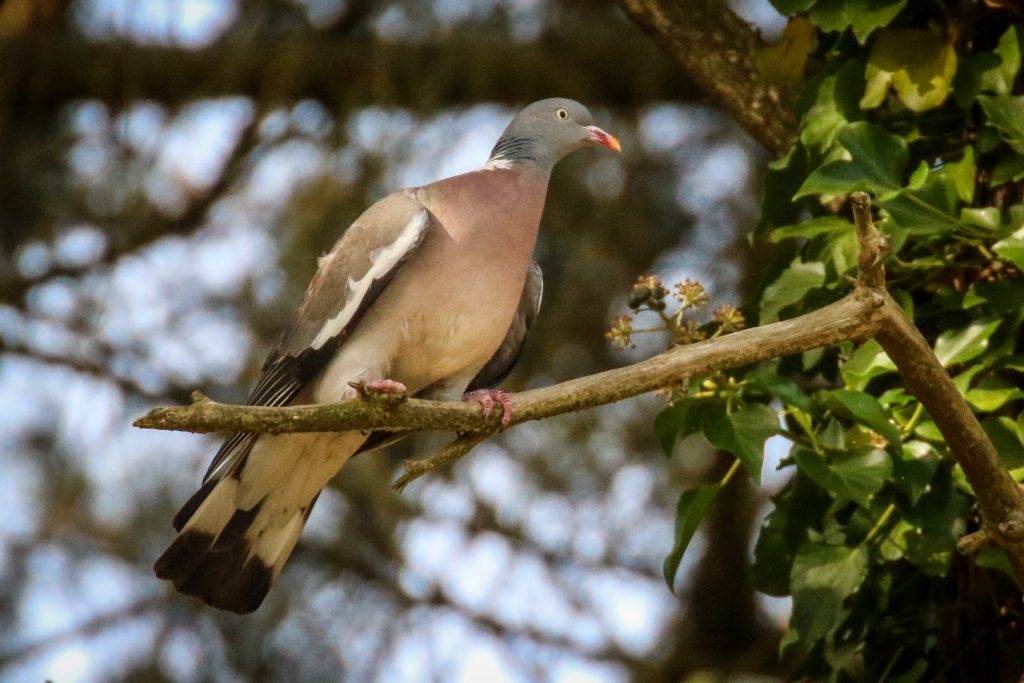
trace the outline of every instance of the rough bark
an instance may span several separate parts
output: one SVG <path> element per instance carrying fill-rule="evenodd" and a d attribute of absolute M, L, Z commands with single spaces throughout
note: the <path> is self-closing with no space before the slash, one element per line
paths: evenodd
<path fill-rule="evenodd" d="M 752 56 L 764 45 L 759 33 L 734 13 L 720 0 L 619 0 L 622 6 L 632 19 L 652 34 L 682 67 L 683 71 L 714 101 L 727 110 L 746 131 L 774 155 L 781 156 L 788 150 L 798 126 L 797 117 L 782 91 L 755 68 Z"/>

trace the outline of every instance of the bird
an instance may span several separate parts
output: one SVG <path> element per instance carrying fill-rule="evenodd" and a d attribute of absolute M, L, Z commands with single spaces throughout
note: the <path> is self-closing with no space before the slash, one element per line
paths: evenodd
<path fill-rule="evenodd" d="M 595 146 L 620 151 L 619 140 L 595 125 L 588 108 L 571 99 L 549 98 L 528 105 L 508 123 L 482 168 L 421 186 L 401 189 L 372 204 L 348 227 L 327 254 L 319 258 L 317 270 L 289 326 L 267 358 L 247 404 L 256 406 L 319 404 L 358 399 L 362 394 L 398 392 L 421 398 L 478 401 L 487 415 L 499 404 L 506 427 L 513 407 L 508 394 L 495 388 L 516 362 L 543 296 L 542 271 L 532 259 L 552 169 L 559 160 L 578 149 Z M 395 434 L 352 431 L 335 433 L 233 434 L 219 448 L 199 488 L 172 519 L 177 536 L 153 566 L 157 577 L 171 582 L 176 590 L 219 609 L 247 615 L 260 607 L 293 549 L 321 491 L 353 455 L 391 443 Z"/>

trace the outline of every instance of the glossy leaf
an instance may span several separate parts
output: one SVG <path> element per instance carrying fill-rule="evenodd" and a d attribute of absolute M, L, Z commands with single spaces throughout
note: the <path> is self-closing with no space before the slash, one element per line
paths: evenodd
<path fill-rule="evenodd" d="M 790 624 L 792 635 L 787 634 L 786 641 L 799 641 L 806 650 L 816 641 L 822 638 L 841 622 L 845 615 L 843 604 L 846 599 L 857 591 L 867 574 L 868 562 L 868 553 L 865 547 L 851 548 L 808 542 L 800 548 L 793 565 L 790 581 L 793 598 L 793 608 Z"/>
<path fill-rule="evenodd" d="M 891 421 L 889 413 L 874 396 L 861 391 L 847 390 L 837 390 L 828 392 L 823 392 L 822 396 L 829 408 L 870 428 L 884 438 L 892 448 L 899 448 L 900 438 L 899 430 Z"/>
<path fill-rule="evenodd" d="M 861 391 L 865 389 L 869 381 L 875 377 L 896 371 L 896 366 L 882 348 L 878 342 L 872 339 L 860 345 L 848 358 L 841 368 L 841 373 L 845 383 L 848 388 Z"/>
<path fill-rule="evenodd" d="M 999 58 L 999 64 L 987 70 L 981 75 L 980 89 L 1000 95 L 1008 95 L 1012 93 L 1015 78 L 1021 67 L 1021 51 L 1023 28 L 1017 24 L 1009 28 L 1001 37 L 994 52 Z"/>
<path fill-rule="evenodd" d="M 940 106 L 950 94 L 957 67 L 957 56 L 952 44 L 936 31 L 896 28 L 882 30 L 875 39 L 865 73 L 866 89 L 859 105 L 865 109 L 876 108 L 882 104 L 891 86 L 902 103 L 911 111 L 920 112 Z"/>
<path fill-rule="evenodd" d="M 950 330 L 942 333 L 936 341 L 934 348 L 935 353 L 942 365 L 947 367 L 972 360 L 986 351 L 988 347 L 988 340 L 1000 325 L 1000 320 L 991 321 L 977 321 L 960 330 Z"/>
<path fill-rule="evenodd" d="M 824 216 L 811 219 L 798 224 L 777 228 L 771 232 L 769 239 L 773 242 L 780 242 L 786 239 L 797 238 L 811 238 L 824 235 L 855 231 L 854 224 L 843 218 L 836 216 Z"/>
<path fill-rule="evenodd" d="M 763 404 L 747 404 L 730 414 L 722 412 L 707 412 L 702 417 L 702 431 L 709 442 L 715 447 L 733 454 L 740 460 L 754 481 L 760 483 L 763 458 L 764 444 L 768 437 L 780 432 L 778 417 L 774 410 Z"/>
<path fill-rule="evenodd" d="M 833 462 L 829 462 L 821 455 L 811 450 L 800 448 L 793 451 L 792 455 L 800 469 L 817 484 L 837 497 L 854 501 L 864 507 L 868 506 L 871 496 L 881 489 L 889 478 L 893 470 L 892 460 L 886 452 L 879 449 L 860 449 L 853 454 L 836 457 Z"/>
<path fill-rule="evenodd" d="M 997 242 L 993 246 L 993 250 L 1001 256 L 1011 261 L 1020 269 L 1024 270 L 1024 228 L 1021 228 L 1008 237 Z"/>
<path fill-rule="evenodd" d="M 977 100 L 986 114 L 989 124 L 997 130 L 1001 138 L 1019 154 L 1024 154 L 1024 96 L 979 96 Z"/>
<path fill-rule="evenodd" d="M 703 399 L 685 399 L 665 408 L 655 417 L 653 428 L 665 454 L 670 457 L 673 453 L 676 443 L 681 439 L 700 430 L 701 416 L 704 411 L 709 410 L 724 411 L 724 406 L 718 401 Z"/>
<path fill-rule="evenodd" d="M 838 134 L 837 139 L 850 154 L 851 159 L 831 161 L 813 172 L 802 185 L 795 198 L 813 194 L 841 195 L 859 190 L 871 192 L 881 196 L 897 192 L 901 189 L 903 175 L 909 160 L 907 145 L 903 138 L 889 133 L 882 128 L 871 123 L 859 122 L 848 125 Z"/>
<path fill-rule="evenodd" d="M 676 575 L 682 559 L 697 529 L 704 518 L 721 489 L 720 484 L 709 484 L 683 492 L 677 503 L 675 525 L 675 536 L 673 548 L 663 563 L 663 575 L 668 586 L 674 594 Z"/>
<path fill-rule="evenodd" d="M 762 324 L 778 321 L 779 313 L 782 309 L 803 299 L 809 290 L 820 287 L 825 284 L 825 269 L 824 264 L 817 262 L 804 263 L 797 260 L 765 289 L 761 305 L 760 320 Z"/>

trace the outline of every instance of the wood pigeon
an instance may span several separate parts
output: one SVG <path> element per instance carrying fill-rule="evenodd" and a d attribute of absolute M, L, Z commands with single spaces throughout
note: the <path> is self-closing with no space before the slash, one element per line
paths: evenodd
<path fill-rule="evenodd" d="M 590 111 L 576 101 L 555 98 L 534 102 L 519 113 L 504 130 L 483 168 L 419 187 L 402 189 L 373 204 L 347 229 L 328 254 L 319 259 L 319 267 L 294 318 L 265 363 L 248 405 L 277 406 L 335 402 L 358 397 L 357 391 L 401 391 L 417 397 L 448 400 L 462 396 L 482 402 L 485 413 L 500 403 L 506 425 L 512 410 L 507 394 L 491 388 L 511 370 L 541 303 L 541 271 L 532 258 L 550 175 L 556 162 L 573 151 L 593 144 L 619 151 L 618 140 L 594 125 Z M 352 433 L 234 434 L 220 447 L 200 487 L 172 520 L 178 535 L 154 566 L 157 577 L 173 582 L 175 589 L 213 606 L 244 615 L 259 607 L 294 546 L 320 492 L 351 456 L 395 440 L 394 433 Z"/>

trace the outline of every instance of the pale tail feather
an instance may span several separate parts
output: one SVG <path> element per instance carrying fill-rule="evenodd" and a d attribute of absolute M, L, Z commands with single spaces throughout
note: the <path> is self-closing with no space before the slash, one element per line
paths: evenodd
<path fill-rule="evenodd" d="M 267 440 L 274 448 L 260 448 L 260 441 L 238 471 L 227 474 L 220 480 L 207 482 L 184 506 L 175 520 L 181 525 L 178 536 L 156 563 L 154 569 L 159 578 L 170 580 L 180 592 L 197 598 L 214 607 L 245 615 L 259 607 L 292 552 L 321 489 L 361 444 L 362 435 L 346 434 L 330 437 L 305 435 Z M 280 461 L 291 462 L 291 468 L 280 468 Z"/>

